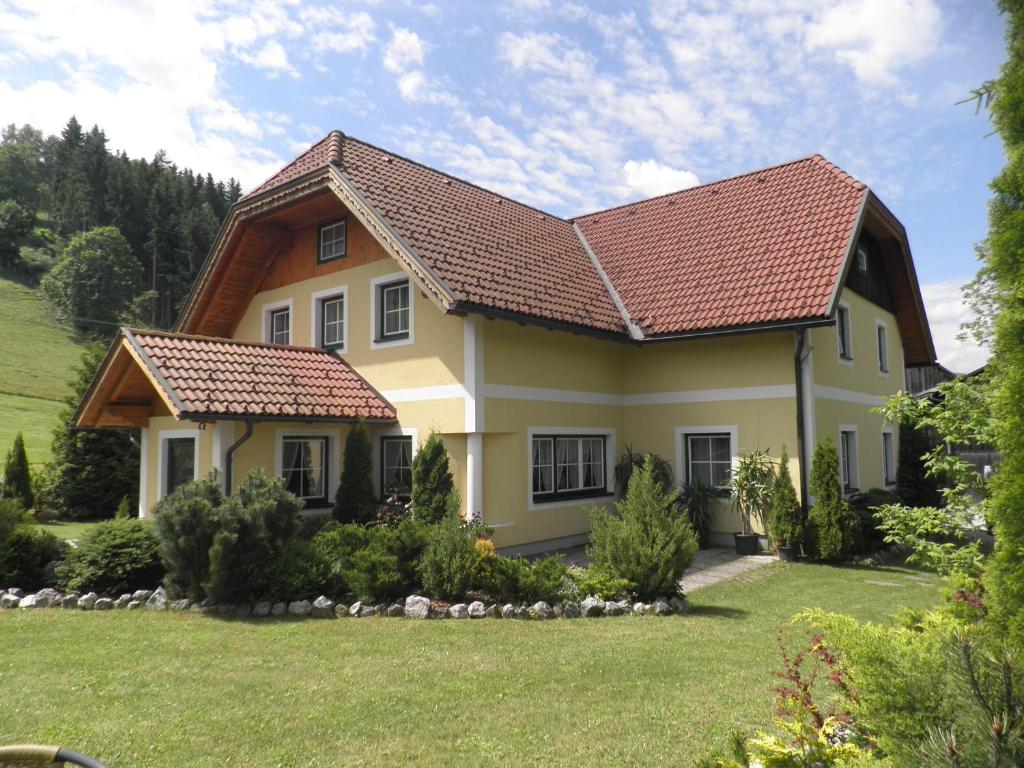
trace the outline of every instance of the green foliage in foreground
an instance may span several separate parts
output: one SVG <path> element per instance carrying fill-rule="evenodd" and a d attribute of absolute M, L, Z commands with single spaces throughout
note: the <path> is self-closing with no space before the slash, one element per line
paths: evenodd
<path fill-rule="evenodd" d="M 15 499 L 26 509 L 30 509 L 35 505 L 29 466 L 22 434 L 18 432 L 5 461 L 3 474 L 0 478 L 0 498 Z"/>
<path fill-rule="evenodd" d="M 853 519 L 849 506 L 843 498 L 837 474 L 839 463 L 837 451 L 828 435 L 817 445 L 813 454 L 809 483 L 809 494 L 815 499 L 809 515 L 814 557 L 824 561 L 839 561 L 851 551 L 850 533 L 852 529 Z"/>
<path fill-rule="evenodd" d="M 94 591 L 100 594 L 115 595 L 142 589 L 152 589 L 160 583 L 164 576 L 164 569 L 159 557 L 159 547 L 154 527 L 144 520 L 112 520 L 97 525 L 86 533 L 57 569 L 57 579 L 61 587 L 69 591 Z"/>
<path fill-rule="evenodd" d="M 0 698 L 0 743 L 60 743 L 115 764 L 144 768 L 189 768 L 230 762 L 252 768 L 277 766 L 514 765 L 528 754 L 531 764 L 553 766 L 689 765 L 738 729 L 769 728 L 778 657 L 775 636 L 801 608 L 820 607 L 847 613 L 862 620 L 882 621 L 901 606 L 924 610 L 937 602 L 936 578 L 900 569 L 833 568 L 803 564 L 771 566 L 689 595 L 694 611 L 688 616 L 538 622 L 493 620 L 415 622 L 389 619 L 289 620 L 246 621 L 168 613 L 39 611 L 0 613 L 0 681 L 18 696 Z M 128 670 L 111 659 L 145 659 Z M 252 723 L 287 723 L 289 727 L 253 728 Z"/>

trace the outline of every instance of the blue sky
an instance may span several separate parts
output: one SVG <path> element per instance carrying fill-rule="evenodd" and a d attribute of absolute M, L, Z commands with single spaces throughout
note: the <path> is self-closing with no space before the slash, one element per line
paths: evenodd
<path fill-rule="evenodd" d="M 940 358 L 954 369 L 966 370 L 983 361 L 986 353 L 955 340 L 957 326 L 966 316 L 958 287 L 976 271 L 974 247 L 985 235 L 988 183 L 1002 165 L 1001 147 L 985 115 L 955 103 L 996 73 L 1004 55 L 1001 18 L 985 0 L 657 0 L 594 4 L 525 0 L 491 3 L 334 2 L 154 2 L 0 0 L 0 124 L 30 122 L 55 133 L 73 112 L 84 123 L 104 126 L 113 148 L 148 157 L 163 147 L 177 163 L 254 185 L 326 132 L 338 128 L 558 214 L 576 214 L 820 152 L 872 187 L 907 227 Z"/>

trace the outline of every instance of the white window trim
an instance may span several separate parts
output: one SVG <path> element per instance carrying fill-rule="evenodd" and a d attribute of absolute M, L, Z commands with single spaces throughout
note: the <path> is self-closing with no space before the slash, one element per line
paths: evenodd
<path fill-rule="evenodd" d="M 415 287 L 411 278 L 406 272 L 398 272 L 370 279 L 370 295 L 370 349 L 374 350 L 400 346 L 414 343 L 414 332 L 415 324 L 414 317 L 415 295 Z M 409 331 L 407 337 L 399 339 L 384 341 L 378 341 L 378 309 L 377 304 L 378 292 L 378 286 L 405 279 L 409 281 Z"/>
<path fill-rule="evenodd" d="M 841 492 L 844 496 L 849 496 L 853 493 L 858 491 L 863 490 L 860 483 L 859 466 L 859 449 L 860 443 L 857 425 L 845 424 L 839 424 L 837 432 L 837 444 L 840 466 L 838 467 Z M 842 432 L 853 432 L 854 446 L 853 454 L 850 458 L 850 487 L 855 490 L 849 491 L 843 486 L 842 479 Z"/>
<path fill-rule="evenodd" d="M 167 464 L 167 441 L 171 439 L 190 438 L 194 439 L 194 465 L 193 480 L 199 480 L 199 460 L 200 432 L 198 428 L 192 429 L 182 429 L 162 430 L 158 431 L 159 448 L 158 455 L 158 490 L 157 501 L 163 499 L 166 494 L 166 480 L 165 471 Z"/>
<path fill-rule="evenodd" d="M 738 425 L 720 425 L 714 426 L 688 427 L 684 426 L 675 428 L 675 465 L 676 485 L 678 486 L 686 480 L 687 476 L 685 464 L 685 451 L 683 442 L 687 434 L 728 434 L 730 439 L 730 451 L 731 471 L 735 471 L 739 464 Z"/>
<path fill-rule="evenodd" d="M 876 330 L 875 334 L 876 338 L 876 363 L 878 366 L 878 372 L 879 376 L 886 378 L 890 377 L 892 367 L 890 362 L 889 347 L 889 334 L 888 325 L 884 320 L 876 318 L 875 326 Z M 878 331 L 879 327 L 885 331 L 885 346 L 884 350 L 878 349 Z M 880 350 L 885 352 L 885 360 L 886 370 L 882 370 L 881 365 L 881 359 Z"/>
<path fill-rule="evenodd" d="M 329 350 L 341 354 L 346 354 L 348 350 L 349 326 L 349 297 L 348 284 L 313 292 L 311 296 L 311 308 L 310 343 L 312 347 L 320 348 L 322 342 L 320 308 L 322 300 L 332 298 L 341 297 L 343 301 L 343 311 L 342 315 L 343 329 L 343 337 L 341 346 Z"/>
<path fill-rule="evenodd" d="M 591 436 L 600 436 L 605 438 L 605 462 L 606 492 L 613 495 L 615 491 L 614 469 L 616 462 L 616 429 L 611 427 L 529 427 L 527 431 L 526 450 L 526 490 L 528 511 L 543 510 L 571 506 L 586 506 L 611 500 L 611 498 L 588 498 L 564 499 L 540 502 L 533 502 L 533 439 L 535 435 L 554 436 L 564 435 Z"/>
<path fill-rule="evenodd" d="M 289 339 L 288 344 L 290 345 L 294 342 L 295 334 L 295 316 L 292 298 L 269 303 L 261 305 L 262 329 L 261 343 L 272 343 L 270 332 L 270 321 L 271 313 L 283 309 L 288 309 L 289 313 Z"/>
<path fill-rule="evenodd" d="M 842 365 L 853 366 L 854 362 L 854 337 L 852 325 L 852 312 L 850 304 L 846 301 L 839 301 L 839 308 L 845 309 L 847 318 L 846 325 L 846 333 L 848 345 L 849 358 L 843 358 L 839 334 L 840 324 L 839 326 L 838 312 L 842 310 L 837 310 L 836 328 L 837 332 L 836 342 L 837 344 L 837 358 Z"/>
<path fill-rule="evenodd" d="M 882 479 L 883 487 L 887 488 L 892 488 L 896 486 L 896 475 L 898 471 L 898 457 L 895 430 L 891 427 L 883 427 L 881 431 L 882 451 Z M 893 474 L 890 482 L 887 477 L 888 473 L 886 464 L 884 442 L 886 433 L 891 436 L 892 448 Z"/>
<path fill-rule="evenodd" d="M 341 451 L 340 428 L 325 426 L 318 427 L 276 428 L 274 440 L 275 454 L 275 463 L 274 476 L 278 478 L 283 477 L 283 440 L 287 437 L 327 437 L 328 441 L 327 474 L 327 504 L 333 504 L 338 484 L 340 480 Z"/>
<path fill-rule="evenodd" d="M 393 427 L 395 428 L 380 429 L 376 430 L 371 434 L 372 444 L 373 483 L 378 499 L 383 493 L 381 486 L 382 464 L 383 460 L 382 451 L 382 442 L 381 438 L 406 436 L 411 437 L 412 451 L 411 459 L 414 461 L 419 449 L 418 429 L 409 427 Z"/>

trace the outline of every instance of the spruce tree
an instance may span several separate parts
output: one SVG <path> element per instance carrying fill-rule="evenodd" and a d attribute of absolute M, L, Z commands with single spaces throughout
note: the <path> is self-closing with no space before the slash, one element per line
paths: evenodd
<path fill-rule="evenodd" d="M 779 470 L 776 474 L 770 498 L 768 527 L 770 534 L 777 546 L 798 547 L 804 538 L 805 522 L 801 506 L 798 500 L 789 469 L 789 459 L 784 449 L 780 458 Z"/>
<path fill-rule="evenodd" d="M 830 436 L 826 436 L 816 447 L 813 456 L 809 482 L 809 492 L 814 502 L 809 514 L 810 533 L 812 537 L 814 554 L 817 559 L 825 561 L 837 561 L 842 559 L 848 551 L 847 533 L 849 529 L 850 508 L 842 495 L 838 477 L 838 455 Z"/>
<path fill-rule="evenodd" d="M 412 507 L 414 516 L 419 520 L 428 523 L 439 523 L 446 515 L 448 498 L 454 487 L 454 481 L 450 470 L 449 459 L 442 437 L 438 432 L 432 431 L 427 441 L 423 444 L 413 460 L 412 473 Z"/>
<path fill-rule="evenodd" d="M 333 512 L 335 519 L 344 522 L 369 523 L 372 519 L 376 502 L 372 476 L 372 447 L 363 421 L 359 420 L 350 430 L 346 438 L 342 471 Z"/>
<path fill-rule="evenodd" d="M 7 456 L 2 479 L 0 483 L 0 498 L 6 498 L 18 500 L 25 509 L 31 509 L 34 505 L 34 497 L 29 467 L 22 434 L 20 431 L 16 436 Z"/>

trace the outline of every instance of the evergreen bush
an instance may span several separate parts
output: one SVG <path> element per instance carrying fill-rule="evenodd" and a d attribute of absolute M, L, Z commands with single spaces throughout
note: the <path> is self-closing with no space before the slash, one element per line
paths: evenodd
<path fill-rule="evenodd" d="M 616 503 L 617 517 L 596 506 L 591 511 L 592 531 L 588 554 L 593 565 L 614 576 L 627 580 L 636 586 L 637 595 L 644 600 L 677 593 L 679 579 L 692 562 L 697 550 L 697 541 L 689 522 L 684 515 L 678 513 L 678 492 L 666 493 L 656 476 L 654 462 L 648 457 L 641 468 L 632 475 L 626 497 Z"/>
<path fill-rule="evenodd" d="M 31 509 L 34 505 L 34 496 L 32 486 L 32 481 L 22 433 L 18 432 L 6 458 L 3 475 L 0 481 L 0 498 L 16 499 L 25 509 Z"/>
<path fill-rule="evenodd" d="M 419 566 L 419 571 L 423 586 L 431 597 L 448 600 L 455 600 L 464 596 L 472 582 L 475 566 L 478 559 L 474 535 L 461 521 L 457 515 L 449 514 L 431 529 Z"/>
<path fill-rule="evenodd" d="M 167 571 L 165 585 L 171 595 L 183 595 L 193 600 L 201 600 L 205 595 L 204 586 L 210 579 L 210 551 L 214 537 L 221 525 L 220 508 L 224 502 L 224 497 L 215 475 L 211 474 L 207 478 L 180 486 L 158 503 L 153 510 L 156 531 L 160 544 L 161 556 Z"/>
<path fill-rule="evenodd" d="M 805 522 L 801 506 L 798 500 L 789 469 L 788 454 L 783 450 L 769 500 L 769 511 L 768 528 L 771 536 L 777 546 L 790 547 L 799 547 L 804 538 Z"/>
<path fill-rule="evenodd" d="M 336 496 L 333 514 L 336 520 L 344 522 L 368 523 L 373 519 L 376 501 L 373 483 L 373 475 L 372 448 L 364 422 L 360 419 L 350 430 L 346 438 L 341 477 Z"/>
<path fill-rule="evenodd" d="M 448 499 L 454 488 L 454 482 L 449 464 L 449 457 L 442 438 L 438 432 L 432 431 L 428 439 L 420 448 L 413 460 L 412 469 L 412 493 L 411 498 L 413 515 L 422 522 L 431 523 L 438 523 L 446 516 Z"/>
<path fill-rule="evenodd" d="M 143 520 L 113 520 L 100 523 L 84 534 L 75 548 L 71 549 L 66 558 L 56 569 L 57 582 L 68 591 L 93 591 L 103 594 L 114 595 L 154 587 L 160 583 L 166 573 L 160 558 L 160 547 L 154 526 Z"/>
<path fill-rule="evenodd" d="M 0 583 L 29 590 L 47 586 L 46 569 L 51 562 L 61 560 L 67 550 L 67 544 L 48 532 L 39 530 L 32 525 L 31 518 L 16 499 L 0 499 Z"/>
<path fill-rule="evenodd" d="M 849 553 L 851 533 L 855 522 L 848 504 L 842 495 L 838 475 L 839 460 L 837 452 L 831 438 L 827 435 L 816 447 L 813 456 L 808 490 L 814 501 L 809 516 L 809 524 L 813 545 L 812 550 L 816 559 L 833 562 L 841 560 Z"/>

